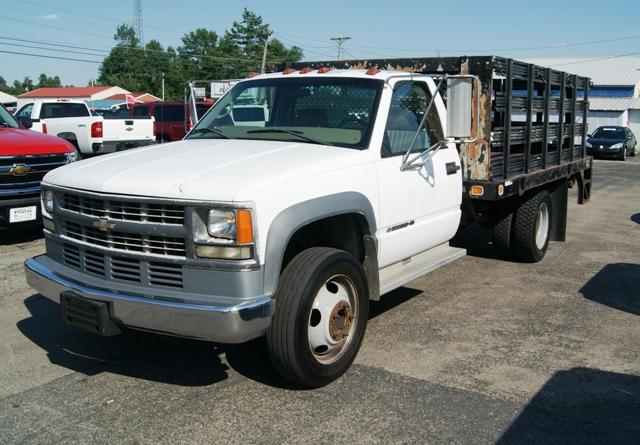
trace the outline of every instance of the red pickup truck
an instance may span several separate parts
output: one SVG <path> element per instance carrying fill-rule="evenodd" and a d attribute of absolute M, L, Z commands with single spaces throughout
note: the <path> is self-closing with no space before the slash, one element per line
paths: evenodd
<path fill-rule="evenodd" d="M 73 146 L 64 139 L 28 130 L 31 124 L 30 119 L 23 119 L 20 123 L 0 104 L 0 229 L 10 226 L 37 222 L 41 219 L 40 198 L 40 182 L 46 173 L 55 168 L 76 160 L 77 155 Z"/>

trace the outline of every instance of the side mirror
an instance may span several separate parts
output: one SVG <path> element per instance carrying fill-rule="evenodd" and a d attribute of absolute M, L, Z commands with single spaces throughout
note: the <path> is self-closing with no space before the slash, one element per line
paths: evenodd
<path fill-rule="evenodd" d="M 590 138 L 592 137 L 592 134 L 588 133 L 590 134 L 587 134 L 587 137 Z"/>
<path fill-rule="evenodd" d="M 33 124 L 32 119 L 28 116 L 20 116 L 18 119 L 18 120 L 20 124 L 23 128 L 28 129 L 32 128 Z"/>
<path fill-rule="evenodd" d="M 459 142 L 470 142 L 476 139 L 478 136 L 473 134 L 473 118 L 479 116 L 479 91 L 477 99 L 474 102 L 473 95 L 474 83 L 477 79 L 472 76 L 449 76 L 447 79 L 447 133 L 446 137 L 453 139 Z"/>

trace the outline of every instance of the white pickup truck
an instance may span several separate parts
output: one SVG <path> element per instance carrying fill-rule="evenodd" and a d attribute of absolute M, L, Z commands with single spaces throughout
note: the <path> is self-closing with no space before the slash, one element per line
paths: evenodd
<path fill-rule="evenodd" d="M 82 156 L 114 152 L 124 149 L 145 146 L 155 142 L 154 117 L 130 117 L 115 119 L 105 119 L 100 116 L 92 115 L 86 103 L 82 101 L 63 99 L 52 99 L 50 100 L 39 100 L 26 104 L 16 112 L 15 117 L 20 120 L 28 119 L 32 124 L 32 130 L 50 134 L 63 138 L 73 144 Z"/>
<path fill-rule="evenodd" d="M 47 254 L 25 261 L 27 281 L 43 295 L 61 304 L 65 321 L 103 335 L 117 334 L 123 327 L 234 344 L 265 335 L 273 365 L 284 377 L 307 387 L 322 386 L 342 375 L 354 360 L 365 333 L 370 301 L 466 254 L 448 243 L 461 225 L 477 222 L 493 230 L 495 244 L 510 250 L 517 259 L 530 262 L 542 260 L 550 240 L 565 240 L 567 189 L 577 183 L 580 203 L 589 199 L 591 159 L 585 155 L 586 128 L 581 125 L 588 106 L 589 79 L 497 57 L 331 62 L 301 65 L 241 81 L 217 102 L 182 141 L 78 162 L 52 171 L 44 178 L 42 200 Z M 239 123 L 229 115 L 249 98 L 268 109 L 263 122 Z M 516 120 L 523 109 L 527 120 Z"/>

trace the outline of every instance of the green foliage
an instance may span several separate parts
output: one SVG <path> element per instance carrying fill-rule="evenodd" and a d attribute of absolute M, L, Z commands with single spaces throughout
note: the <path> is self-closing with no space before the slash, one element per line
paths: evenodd
<path fill-rule="evenodd" d="M 242 78 L 246 76 L 250 71 L 260 71 L 265 42 L 267 42 L 267 63 L 292 62 L 302 59 L 303 53 L 301 48 L 295 46 L 287 48 L 280 40 L 272 38 L 269 27 L 260 16 L 244 8 L 240 22 L 233 23 L 231 28 L 220 35 L 214 31 L 202 28 L 186 33 L 181 40 L 181 44 L 176 48 L 169 47 L 165 49 L 157 40 L 151 40 L 142 46 L 132 26 L 127 24 L 118 25 L 114 35 L 115 45 L 99 67 L 99 76 L 97 82 L 102 85 L 116 85 L 133 92 L 149 92 L 160 97 L 162 93 L 162 82 L 163 76 L 165 81 L 165 98 L 170 99 L 182 99 L 186 83 L 190 80 Z M 37 78 L 37 85 L 28 77 L 9 86 L 4 78 L 0 77 L 0 90 L 15 95 L 40 87 L 51 87 L 62 86 L 59 76 L 49 77 L 43 73 Z"/>

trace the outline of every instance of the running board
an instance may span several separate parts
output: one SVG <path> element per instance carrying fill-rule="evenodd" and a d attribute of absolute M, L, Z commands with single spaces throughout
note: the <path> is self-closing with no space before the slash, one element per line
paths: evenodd
<path fill-rule="evenodd" d="M 386 267 L 380 270 L 379 274 L 381 295 L 389 292 L 400 287 L 409 282 L 443 266 L 461 257 L 466 255 L 466 249 L 451 247 L 447 242 L 409 258 Z"/>

